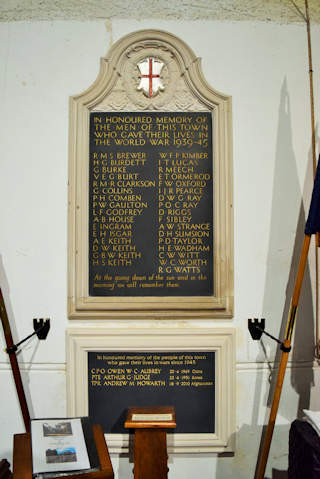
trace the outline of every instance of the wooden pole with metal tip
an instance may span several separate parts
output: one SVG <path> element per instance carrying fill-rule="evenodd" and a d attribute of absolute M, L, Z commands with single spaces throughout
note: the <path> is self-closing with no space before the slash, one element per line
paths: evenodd
<path fill-rule="evenodd" d="M 288 317 L 286 330 L 278 372 L 277 378 L 270 414 L 267 428 L 264 439 L 263 446 L 258 464 L 257 470 L 256 479 L 263 479 L 265 472 L 271 444 L 273 433 L 283 385 L 289 353 L 291 348 L 291 342 L 299 300 L 310 244 L 311 236 L 305 234 L 300 259 L 293 295 L 292 296 L 291 305 Z"/>
<path fill-rule="evenodd" d="M 263 479 L 267 463 L 276 418 L 283 384 L 288 358 L 289 352 L 291 348 L 291 341 L 301 289 L 306 264 L 310 245 L 311 235 L 315 233 L 315 259 L 316 281 L 316 344 L 317 354 L 318 358 L 320 354 L 319 333 L 319 287 L 318 289 L 319 277 L 318 246 L 320 246 L 319 233 L 319 214 L 320 208 L 319 185 L 319 160 L 317 167 L 316 158 L 315 125 L 312 56 L 310 18 L 308 0 L 305 0 L 305 15 L 297 5 L 294 0 L 290 0 L 306 23 L 307 29 L 308 50 L 309 72 L 310 100 L 311 126 L 311 136 L 313 169 L 315 180 L 314 195 L 316 188 L 318 191 L 312 200 L 304 238 L 297 275 L 290 308 L 282 351 L 274 394 L 267 429 L 264 438 L 263 446 L 258 463 L 256 475 L 256 479 Z"/>
<path fill-rule="evenodd" d="M 0 314 L 7 348 L 6 352 L 8 352 L 9 357 L 14 380 L 22 414 L 26 431 L 26 432 L 30 432 L 30 416 L 25 394 L 22 381 L 19 367 L 15 351 L 10 325 L 7 314 L 1 288 L 0 289 Z"/>

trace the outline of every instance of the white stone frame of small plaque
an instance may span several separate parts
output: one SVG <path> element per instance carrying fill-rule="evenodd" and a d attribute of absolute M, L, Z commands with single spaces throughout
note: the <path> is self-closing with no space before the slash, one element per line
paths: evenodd
<path fill-rule="evenodd" d="M 68 311 L 69 319 L 112 319 L 163 318 L 168 319 L 191 318 L 233 318 L 233 197 L 231 97 L 216 91 L 207 84 L 201 69 L 200 60 L 184 42 L 172 34 L 155 30 L 144 30 L 127 35 L 113 45 L 106 57 L 102 58 L 99 75 L 91 87 L 83 93 L 70 98 L 69 165 L 68 265 Z M 89 118 L 91 112 L 117 112 L 115 111 L 134 112 L 211 112 L 213 119 L 212 141 L 213 145 L 214 209 L 213 221 L 214 233 L 213 257 L 214 275 L 214 292 L 213 296 L 141 297 L 99 297 L 89 296 L 88 234 L 89 228 Z M 164 62 L 163 76 L 164 90 L 152 98 L 148 98 L 142 91 L 138 91 L 133 80 L 137 74 L 137 62 L 146 57 L 154 57 Z"/>
<path fill-rule="evenodd" d="M 88 416 L 88 351 L 117 352 L 196 351 L 215 351 L 215 378 L 216 382 L 215 397 L 215 426 L 216 432 L 211 434 L 168 434 L 168 444 L 169 452 L 176 453 L 187 453 L 230 452 L 234 451 L 235 443 L 235 334 L 234 328 L 222 329 L 208 329 L 194 328 L 179 330 L 173 328 L 152 330 L 148 329 L 109 329 L 99 324 L 94 328 L 71 328 L 67 330 L 67 417 Z M 127 453 L 129 446 L 129 434 L 105 434 L 110 453 Z"/>

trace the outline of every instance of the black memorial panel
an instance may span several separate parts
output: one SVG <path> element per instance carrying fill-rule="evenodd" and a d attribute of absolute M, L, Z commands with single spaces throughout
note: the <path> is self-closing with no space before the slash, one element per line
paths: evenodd
<path fill-rule="evenodd" d="M 163 113 L 104 113 L 90 114 L 89 208 L 89 296 L 205 296 L 213 294 L 213 230 L 212 117 L 210 113 Z"/>
<path fill-rule="evenodd" d="M 183 352 L 142 352 L 136 353 L 120 352 L 88 352 L 88 381 L 89 415 L 93 422 L 101 424 L 105 433 L 123 433 L 128 432 L 123 428 L 128 407 L 135 406 L 175 406 L 177 427 L 173 432 L 182 433 L 215 433 L 215 352 Z"/>

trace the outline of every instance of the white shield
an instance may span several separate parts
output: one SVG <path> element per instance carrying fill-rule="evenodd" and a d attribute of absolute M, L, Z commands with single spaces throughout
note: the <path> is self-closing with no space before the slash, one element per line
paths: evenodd
<path fill-rule="evenodd" d="M 148 57 L 137 64 L 141 75 L 140 83 L 137 89 L 142 90 L 144 94 L 150 98 L 156 95 L 159 91 L 163 91 L 164 87 L 160 78 L 160 74 L 164 63 L 154 58 Z"/>

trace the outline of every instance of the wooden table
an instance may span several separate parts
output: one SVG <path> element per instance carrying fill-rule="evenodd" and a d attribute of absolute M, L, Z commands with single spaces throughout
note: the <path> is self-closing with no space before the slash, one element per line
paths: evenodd
<path fill-rule="evenodd" d="M 129 408 L 125 424 L 125 428 L 134 429 L 134 479 L 167 479 L 168 475 L 167 458 L 167 448 L 166 429 L 176 427 L 174 407 L 168 406 L 159 406 L 157 407 L 137 407 Z"/>
<path fill-rule="evenodd" d="M 13 479 L 32 479 L 32 464 L 31 441 L 30 433 L 26 433 L 24 434 L 18 434 L 14 435 L 13 466 Z M 101 470 L 87 473 L 80 473 L 70 476 L 61 476 L 57 479 L 63 479 L 63 477 L 68 477 L 68 479 L 113 479 L 114 477 L 113 470 L 107 446 L 105 440 L 102 428 L 100 425 L 93 425 L 93 432 L 100 464 Z"/>

